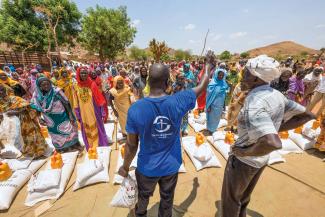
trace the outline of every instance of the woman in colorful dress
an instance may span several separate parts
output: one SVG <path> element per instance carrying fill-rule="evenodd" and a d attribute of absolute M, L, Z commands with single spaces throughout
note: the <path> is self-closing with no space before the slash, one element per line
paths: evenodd
<path fill-rule="evenodd" d="M 105 99 L 98 88 L 95 82 L 93 82 L 89 76 L 89 72 L 88 68 L 84 67 L 78 69 L 76 74 L 77 84 L 74 88 L 75 92 L 74 97 L 74 101 L 75 113 L 81 127 L 82 135 L 87 151 L 90 147 L 107 146 L 108 144 L 108 139 L 105 130 L 103 121 L 105 114 L 103 107 L 105 103 Z"/>
<path fill-rule="evenodd" d="M 226 71 L 223 69 L 219 68 L 214 75 L 207 89 L 207 97 L 206 108 L 207 114 L 206 112 L 207 118 L 207 130 L 212 134 L 217 130 L 221 116 L 222 116 L 223 109 L 226 95 L 226 91 L 227 91 L 229 87 L 226 81 L 225 80 Z"/>
<path fill-rule="evenodd" d="M 21 147 L 21 153 L 26 156 L 31 157 L 38 158 L 42 156 L 47 152 L 48 146 L 44 138 L 41 133 L 41 130 L 39 125 L 36 111 L 31 108 L 28 102 L 21 98 L 13 95 L 9 95 L 8 91 L 9 91 L 8 87 L 0 83 L 0 114 L 6 113 L 7 116 L 11 116 L 15 115 L 19 117 L 21 129 L 21 135 L 23 139 L 24 143 Z"/>
<path fill-rule="evenodd" d="M 98 88 L 103 96 L 105 100 L 105 103 L 103 107 L 105 113 L 104 122 L 105 124 L 108 120 L 109 115 L 108 112 L 108 105 L 106 98 L 105 93 L 108 93 L 109 89 L 107 84 L 106 86 L 105 84 L 100 76 L 101 71 L 98 71 L 96 68 L 96 71 L 94 70 L 93 69 L 90 73 L 90 77 L 96 84 Z"/>
<path fill-rule="evenodd" d="M 130 97 L 132 94 L 129 86 L 124 83 L 124 78 L 121 76 L 116 76 L 114 79 L 113 86 L 114 87 L 110 89 L 110 105 L 111 105 L 115 115 L 118 119 L 122 132 L 123 135 L 126 136 L 126 129 L 125 131 L 128 110 L 131 105 Z"/>
<path fill-rule="evenodd" d="M 13 91 L 14 95 L 21 97 L 25 95 L 26 93 L 26 92 L 19 82 L 20 81 L 16 81 L 10 77 L 9 76 L 6 72 L 2 71 L 0 71 L 0 84 L 4 84 L 8 86 L 12 89 L 11 94 Z"/>
<path fill-rule="evenodd" d="M 305 88 L 303 80 L 305 76 L 305 73 L 303 69 L 299 69 L 297 72 L 297 74 L 289 79 L 289 84 L 288 97 L 289 99 L 301 104 L 302 104 Z"/>
<path fill-rule="evenodd" d="M 80 151 L 84 149 L 80 145 L 78 138 L 78 129 L 75 116 L 74 115 L 70 104 L 67 98 L 64 94 L 59 88 L 53 87 L 51 82 L 48 78 L 44 77 L 40 77 L 37 81 L 36 85 L 36 91 L 31 101 L 31 107 L 37 111 L 42 113 L 43 119 L 44 117 L 43 123 L 47 126 L 53 145 L 57 151 L 62 152 L 73 150 L 78 150 Z"/>
<path fill-rule="evenodd" d="M 61 68 L 58 72 L 59 74 L 59 78 L 57 81 L 57 87 L 59 87 L 64 93 L 64 94 L 69 101 L 71 105 L 71 109 L 72 108 L 74 107 L 73 102 L 73 84 L 71 74 L 69 74 L 67 70 L 65 68 Z"/>

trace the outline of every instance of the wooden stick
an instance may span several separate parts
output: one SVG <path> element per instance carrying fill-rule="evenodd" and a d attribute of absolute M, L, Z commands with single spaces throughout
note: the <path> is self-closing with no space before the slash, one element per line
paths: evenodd
<path fill-rule="evenodd" d="M 117 118 L 114 123 L 114 129 L 113 133 L 115 145 L 115 149 L 118 150 L 118 141 L 117 136 L 118 132 L 117 134 L 118 130 Z"/>
<path fill-rule="evenodd" d="M 200 57 L 202 57 L 203 54 L 206 46 L 206 43 L 209 32 L 209 28 L 208 30 L 205 37 L 204 44 Z"/>

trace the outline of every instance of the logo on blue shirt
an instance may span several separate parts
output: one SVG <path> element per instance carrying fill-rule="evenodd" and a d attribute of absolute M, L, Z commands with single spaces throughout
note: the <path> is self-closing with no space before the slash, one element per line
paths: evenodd
<path fill-rule="evenodd" d="M 157 116 L 154 121 L 153 124 L 152 130 L 152 135 L 153 137 L 162 138 L 166 138 L 169 136 L 173 135 L 172 131 L 171 130 L 172 126 L 171 122 L 168 117 L 162 116 Z"/>

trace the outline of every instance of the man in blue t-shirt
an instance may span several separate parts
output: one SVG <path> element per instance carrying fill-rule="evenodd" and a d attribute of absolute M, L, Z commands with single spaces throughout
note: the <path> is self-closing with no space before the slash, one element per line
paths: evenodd
<path fill-rule="evenodd" d="M 170 71 L 168 66 L 161 64 L 154 64 L 150 67 L 149 76 L 150 93 L 148 97 L 140 100 L 131 106 L 128 112 L 126 131 L 128 132 L 125 153 L 125 158 L 123 166 L 119 170 L 119 175 L 127 177 L 130 165 L 137 152 L 139 141 L 140 139 L 140 150 L 138 156 L 138 163 L 136 171 L 136 177 L 138 185 L 138 202 L 135 208 L 135 212 L 136 216 L 146 216 L 149 199 L 152 195 L 158 182 L 161 197 L 158 216 L 172 216 L 172 210 L 174 194 L 178 176 L 178 171 L 182 163 L 180 136 L 180 127 L 182 118 L 187 112 L 195 107 L 196 99 L 207 87 L 209 81 L 210 71 L 215 63 L 213 52 L 208 52 L 207 57 L 206 72 L 199 85 L 192 89 L 180 92 L 171 96 L 165 93 L 168 86 L 168 80 L 170 76 Z"/>

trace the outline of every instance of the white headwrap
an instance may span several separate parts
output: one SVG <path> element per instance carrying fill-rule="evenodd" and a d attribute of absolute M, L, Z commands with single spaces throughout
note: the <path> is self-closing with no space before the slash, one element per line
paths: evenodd
<path fill-rule="evenodd" d="M 279 62 L 278 62 L 274 59 L 265 55 L 261 55 L 254 58 L 248 60 L 246 67 L 250 70 L 251 74 L 261 79 L 266 82 L 270 82 L 280 77 L 281 73 L 279 66 L 280 66 Z"/>

